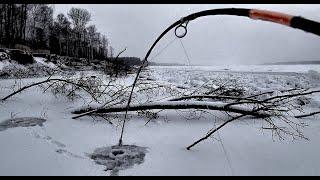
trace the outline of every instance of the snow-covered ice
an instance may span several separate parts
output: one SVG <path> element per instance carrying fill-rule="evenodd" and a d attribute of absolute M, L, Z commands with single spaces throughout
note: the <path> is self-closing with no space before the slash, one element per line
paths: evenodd
<path fill-rule="evenodd" d="M 193 119 L 185 119 L 188 113 L 179 111 L 169 110 L 159 112 L 159 118 L 146 123 L 149 119 L 132 112 L 129 115 L 130 119 L 127 123 L 124 135 L 124 144 L 147 147 L 148 151 L 142 164 L 136 164 L 129 168 L 120 170 L 118 175 L 320 175 L 320 143 L 318 139 L 320 134 L 320 119 L 319 115 L 303 119 L 309 125 L 302 130 L 309 141 L 287 139 L 282 141 L 273 138 L 271 133 L 267 130 L 262 130 L 262 121 L 251 118 L 242 119 L 229 124 L 213 137 L 201 143 L 189 151 L 184 148 L 204 135 L 212 128 L 219 125 L 227 116 L 222 113 L 213 111 L 212 113 Z M 110 175 L 110 171 L 104 171 L 106 166 L 97 164 L 89 157 L 99 147 L 110 147 L 117 144 L 121 129 L 120 122 L 124 118 L 122 113 L 116 117 L 111 115 L 107 116 L 115 125 L 109 124 L 106 120 L 86 116 L 79 119 L 73 119 L 72 111 L 84 105 L 83 98 L 72 101 L 62 96 L 55 96 L 49 91 L 43 94 L 42 89 L 35 87 L 19 94 L 4 102 L 0 102 L 0 124 L 11 118 L 32 117 L 45 119 L 43 126 L 21 127 L 9 128 L 0 132 L 0 175 Z M 296 65 L 282 66 L 262 66 L 232 67 L 151 67 L 142 75 L 155 81 L 195 89 L 200 85 L 209 80 L 216 80 L 235 79 L 250 92 L 258 92 L 270 90 L 279 90 L 299 87 L 316 89 L 320 87 L 318 76 L 320 69 L 318 65 Z M 13 79 L 1 79 L 0 98 L 12 92 L 11 87 L 17 80 Z M 310 96 L 310 101 L 306 106 L 306 111 L 320 110 L 320 95 Z M 44 80 L 44 78 L 31 78 L 19 80 L 22 85 Z M 133 75 L 121 80 L 126 83 L 132 83 Z M 152 98 L 164 98 L 159 95 Z"/>

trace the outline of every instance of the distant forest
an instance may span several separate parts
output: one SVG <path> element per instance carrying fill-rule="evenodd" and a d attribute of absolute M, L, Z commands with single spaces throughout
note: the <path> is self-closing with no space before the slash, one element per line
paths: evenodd
<path fill-rule="evenodd" d="M 49 54 L 54 54 L 79 58 L 96 59 L 104 59 L 108 57 L 113 57 L 113 49 L 106 35 L 99 33 L 95 25 L 88 26 L 88 24 L 91 20 L 91 14 L 86 9 L 78 8 L 71 8 L 67 14 L 58 14 L 55 18 L 53 15 L 54 10 L 53 5 L 41 4 L 0 4 L 0 48 L 20 49 L 33 52 L 49 52 Z"/>
<path fill-rule="evenodd" d="M 114 57 L 109 57 L 108 59 L 111 61 L 117 60 L 118 61 L 121 63 L 122 63 L 128 66 L 141 65 L 142 63 L 141 59 L 137 57 L 118 57 L 117 59 Z"/>

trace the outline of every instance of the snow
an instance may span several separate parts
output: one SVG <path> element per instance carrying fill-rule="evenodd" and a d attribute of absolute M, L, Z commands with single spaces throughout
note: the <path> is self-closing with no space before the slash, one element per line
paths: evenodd
<path fill-rule="evenodd" d="M 57 67 L 54 63 L 50 62 L 46 62 L 47 59 L 45 58 L 38 57 L 34 57 L 34 59 L 36 62 L 41 64 L 45 66 L 53 69 L 57 68 Z"/>
<path fill-rule="evenodd" d="M 62 70 L 56 66 L 56 65 L 51 62 L 47 62 L 46 58 L 42 58 L 34 57 L 35 61 L 35 63 L 26 65 L 19 64 L 19 63 L 13 60 L 10 60 L 0 61 L 0 76 L 2 79 L 15 78 L 25 78 L 38 77 L 42 77 L 50 75 L 50 74 L 62 72 Z M 64 72 L 70 74 L 74 72 Z"/>
<path fill-rule="evenodd" d="M 0 70 L 1 70 L 5 67 L 11 65 L 11 63 L 7 60 L 3 60 L 5 61 L 0 61 Z"/>
<path fill-rule="evenodd" d="M 198 118 L 188 119 L 183 118 L 190 115 L 186 112 L 167 110 L 159 113 L 159 118 L 146 123 L 149 119 L 132 112 L 129 115 L 130 119 L 124 132 L 124 144 L 149 148 L 142 163 L 120 171 L 118 175 L 320 175 L 320 143 L 318 139 L 320 135 L 320 115 L 303 119 L 309 126 L 302 129 L 309 141 L 301 140 L 293 141 L 289 138 L 282 141 L 272 137 L 270 130 L 261 130 L 262 122 L 256 119 L 248 118 L 233 122 L 221 129 L 218 134 L 194 147 L 190 152 L 184 148 L 204 136 L 208 130 L 220 124 L 227 118 L 226 114 L 214 111 L 210 114 L 206 114 Z M 43 94 L 42 89 L 36 87 L 25 91 L 11 98 L 4 102 L 0 102 L 0 124 L 11 118 L 34 117 L 46 119 L 42 126 L 22 127 L 9 128 L 0 132 L 0 175 L 99 175 L 103 176 L 110 175 L 110 171 L 105 171 L 105 166 L 97 164 L 89 156 L 98 148 L 116 145 L 121 132 L 120 125 L 124 117 L 121 113 L 116 116 L 110 115 L 106 117 L 114 123 L 114 126 L 100 118 L 94 118 L 86 116 L 79 119 L 73 119 L 72 111 L 84 105 L 86 101 L 82 99 L 70 100 L 62 96 L 55 96 L 49 91 Z M 157 81 L 168 84 L 187 87 L 186 91 L 192 90 L 208 80 L 216 80 L 237 79 L 251 93 L 270 90 L 278 90 L 299 87 L 320 88 L 320 83 L 317 74 L 320 70 L 318 66 L 299 65 L 287 66 L 283 65 L 279 67 L 264 66 L 254 69 L 251 65 L 246 68 L 235 68 L 226 72 L 216 72 L 221 67 L 195 67 L 186 71 L 185 67 L 151 67 L 142 75 Z M 1 79 L 0 98 L 12 92 L 11 86 L 17 81 L 22 85 L 40 81 L 47 77 L 42 78 L 12 79 Z M 309 96 L 311 100 L 306 106 L 306 111 L 319 110 L 320 106 L 320 94 Z M 131 84 L 134 76 L 118 80 L 124 83 Z M 153 100 L 162 99 L 163 95 L 155 94 Z M 88 71 L 88 75 L 100 75 Z M 6 63 L 0 62 L 0 67 Z M 38 63 L 43 62 L 38 59 Z M 273 71 L 268 71 L 269 67 Z"/>

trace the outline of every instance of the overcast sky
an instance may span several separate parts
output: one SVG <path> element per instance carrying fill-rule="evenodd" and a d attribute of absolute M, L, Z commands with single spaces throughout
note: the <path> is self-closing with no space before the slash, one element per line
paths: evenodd
<path fill-rule="evenodd" d="M 191 64 L 207 65 L 224 64 L 253 64 L 282 61 L 320 60 L 320 37 L 303 31 L 277 24 L 263 21 L 253 20 L 245 17 L 229 16 L 211 16 L 197 19 L 189 23 L 187 36 L 182 39 L 185 48 L 190 58 Z M 154 4 L 146 5 L 132 4 L 128 5 L 120 4 L 100 4 L 96 5 L 92 4 L 88 5 L 73 4 L 54 4 L 55 14 L 62 13 L 66 14 L 71 7 L 79 7 L 88 9 L 92 15 L 92 20 L 90 24 L 95 24 L 100 32 L 106 34 L 115 50 L 116 53 L 127 47 L 127 49 L 123 56 L 134 56 L 143 58 L 151 45 L 160 33 L 175 21 L 182 17 L 198 11 L 217 8 L 237 7 L 248 8 L 255 8 L 276 11 L 305 17 L 320 22 L 320 5 L 291 5 L 287 4 L 281 5 L 262 4 L 254 5 L 247 4 L 237 5 L 230 4 L 226 5 L 221 4 L 199 5 L 192 4 L 186 5 L 178 4 L 158 5 Z M 152 61 L 157 62 L 188 63 L 187 59 L 178 38 L 167 48 L 162 53 L 155 57 Z M 175 38 L 173 30 L 167 34 L 158 44 L 152 53 L 150 59 Z"/>

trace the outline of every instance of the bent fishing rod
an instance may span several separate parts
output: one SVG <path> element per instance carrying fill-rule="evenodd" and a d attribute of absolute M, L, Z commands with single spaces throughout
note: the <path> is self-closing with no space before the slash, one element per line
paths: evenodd
<path fill-rule="evenodd" d="M 131 101 L 134 88 L 136 84 L 140 74 L 143 68 L 146 64 L 149 56 L 156 45 L 164 35 L 165 35 L 171 30 L 175 27 L 175 34 L 178 38 L 182 38 L 186 36 L 187 32 L 187 26 L 189 22 L 201 17 L 207 16 L 222 15 L 227 15 L 247 17 L 251 19 L 258 20 L 267 21 L 275 23 L 302 30 L 320 36 L 320 23 L 315 21 L 310 20 L 299 16 L 294 16 L 283 13 L 271 11 L 255 9 L 233 8 L 225 8 L 221 9 L 214 9 L 206 10 L 194 13 L 184 17 L 170 25 L 169 27 L 162 32 L 154 42 L 148 51 L 141 65 L 138 70 L 131 90 L 126 109 L 125 118 L 122 125 L 121 136 L 120 135 L 119 145 L 122 145 L 122 138 L 128 111 L 130 106 Z M 182 29 L 184 31 L 182 34 L 178 34 L 178 29 Z"/>

